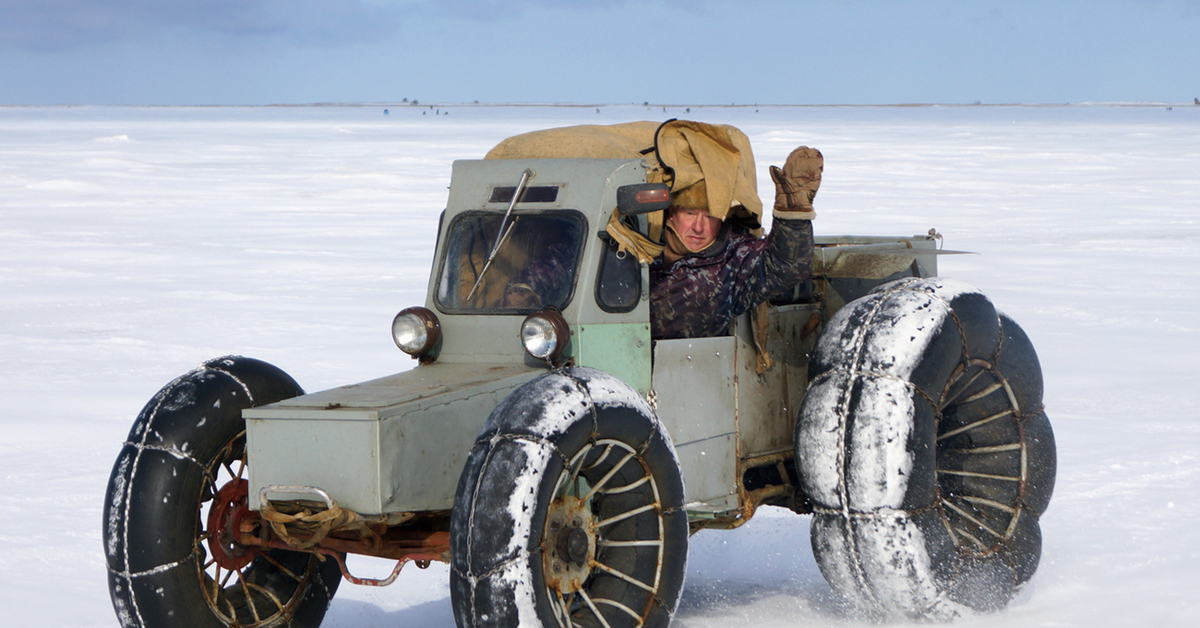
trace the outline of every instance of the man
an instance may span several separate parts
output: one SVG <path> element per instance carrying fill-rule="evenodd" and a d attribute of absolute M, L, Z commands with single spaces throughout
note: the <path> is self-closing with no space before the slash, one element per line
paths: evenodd
<path fill-rule="evenodd" d="M 651 292 L 651 332 L 654 339 L 725 336 L 733 318 L 774 296 L 791 291 L 795 285 L 811 276 L 813 259 L 812 202 L 820 183 L 824 159 L 819 151 L 801 146 L 790 154 L 783 169 L 773 166 L 769 169 L 776 188 L 772 230 L 765 240 L 709 214 L 704 180 L 673 194 L 664 225 L 664 251 L 650 266 Z"/>

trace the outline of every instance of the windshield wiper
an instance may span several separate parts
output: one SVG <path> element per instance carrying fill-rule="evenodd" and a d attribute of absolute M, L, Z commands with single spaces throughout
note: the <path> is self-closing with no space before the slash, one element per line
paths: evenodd
<path fill-rule="evenodd" d="M 471 301 L 490 267 L 499 250 L 511 233 L 516 224 L 515 217 L 509 225 L 509 219 L 514 208 L 521 196 L 528 181 L 537 175 L 532 169 L 525 169 L 515 189 L 498 231 L 495 243 L 466 300 Z"/>

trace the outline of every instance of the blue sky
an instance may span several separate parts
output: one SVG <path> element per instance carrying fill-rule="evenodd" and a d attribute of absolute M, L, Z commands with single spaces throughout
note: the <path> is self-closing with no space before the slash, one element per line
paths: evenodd
<path fill-rule="evenodd" d="M 1200 95 L 1200 0 L 793 0 L 439 0 L 0 0 L 0 104 L 284 104 L 422 101 L 430 103 L 509 102 L 709 104 L 1074 103 L 1083 102 L 1188 102 Z"/>

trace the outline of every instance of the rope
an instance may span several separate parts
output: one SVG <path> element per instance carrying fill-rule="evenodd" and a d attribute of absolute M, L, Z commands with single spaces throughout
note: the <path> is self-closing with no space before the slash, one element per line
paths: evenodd
<path fill-rule="evenodd" d="M 298 503 L 284 503 L 276 504 L 269 502 L 261 507 L 260 516 L 270 524 L 273 531 L 290 546 L 299 549 L 307 549 L 317 545 L 332 531 L 342 529 L 362 520 L 356 512 L 342 508 L 335 503 L 331 508 L 321 510 Z M 304 535 L 308 538 L 296 538 Z"/>

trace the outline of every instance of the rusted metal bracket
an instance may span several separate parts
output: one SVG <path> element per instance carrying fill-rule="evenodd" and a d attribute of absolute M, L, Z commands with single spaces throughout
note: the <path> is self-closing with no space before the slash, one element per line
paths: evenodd
<path fill-rule="evenodd" d="M 398 560 L 390 575 L 386 578 L 382 579 L 359 578 L 350 574 L 345 559 L 345 554 L 338 552 L 319 548 L 316 550 L 318 554 L 332 557 L 338 564 L 343 578 L 352 583 L 357 585 L 382 587 L 387 586 L 393 583 L 406 563 L 409 562 L 407 558 Z"/>

